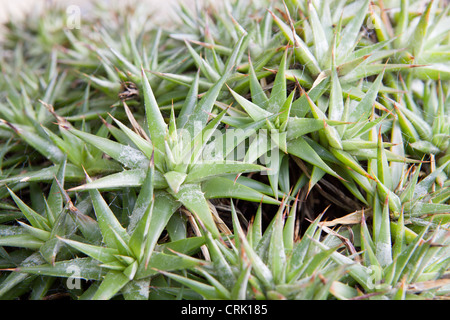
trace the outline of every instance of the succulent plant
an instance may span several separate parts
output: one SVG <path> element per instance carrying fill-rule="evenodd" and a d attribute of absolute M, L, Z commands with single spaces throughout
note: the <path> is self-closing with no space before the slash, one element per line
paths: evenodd
<path fill-rule="evenodd" d="M 140 3 L 113 9 L 97 3 L 94 15 L 80 17 L 80 29 L 67 26 L 67 12 L 61 7 L 46 8 L 46 16 L 35 14 L 22 21 L 5 23 L 5 39 L 1 42 L 0 123 L 0 299 L 48 299 L 67 296 L 73 299 L 424 299 L 449 296 L 448 266 L 449 182 L 449 10 L 445 1 L 287 0 L 281 2 L 236 0 L 190 8 L 180 3 L 177 8 L 178 21 L 168 26 L 154 23 L 152 12 Z"/>

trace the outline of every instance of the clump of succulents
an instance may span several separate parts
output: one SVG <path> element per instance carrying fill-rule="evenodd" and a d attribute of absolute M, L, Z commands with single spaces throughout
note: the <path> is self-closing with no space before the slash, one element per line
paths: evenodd
<path fill-rule="evenodd" d="M 176 20 L 168 27 L 153 22 L 152 12 L 139 4 L 119 8 L 95 7 L 92 15 L 79 17 L 79 26 L 69 25 L 66 8 L 46 8 L 45 15 L 30 15 L 27 20 L 7 22 L 1 46 L 0 124 L 0 299 L 196 299 L 437 299 L 449 296 L 449 275 L 450 120 L 449 7 L 445 1 L 291 0 L 282 1 L 240 1 L 197 5 L 193 10 L 179 2 Z"/>

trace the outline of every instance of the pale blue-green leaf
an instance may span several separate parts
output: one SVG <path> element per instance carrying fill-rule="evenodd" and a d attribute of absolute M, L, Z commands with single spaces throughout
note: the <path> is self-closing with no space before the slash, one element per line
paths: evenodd
<path fill-rule="evenodd" d="M 185 182 L 187 175 L 186 173 L 183 173 L 175 171 L 169 171 L 164 174 L 164 176 L 166 180 L 169 187 L 175 194 L 178 193 L 180 186 Z"/>

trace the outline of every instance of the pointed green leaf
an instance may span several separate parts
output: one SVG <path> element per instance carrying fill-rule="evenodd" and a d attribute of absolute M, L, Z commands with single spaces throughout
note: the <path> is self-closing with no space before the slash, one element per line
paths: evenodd
<path fill-rule="evenodd" d="M 117 248 L 117 236 L 126 242 L 129 240 L 129 236 L 126 231 L 118 220 L 98 190 L 94 189 L 89 191 L 89 193 L 93 204 L 99 227 L 102 233 L 103 239 L 107 246 L 111 248 Z"/>
<path fill-rule="evenodd" d="M 61 241 L 76 249 L 93 258 L 101 262 L 106 263 L 116 261 L 115 255 L 119 253 L 116 249 L 97 246 L 84 243 L 72 240 L 60 238 L 58 237 Z"/>
<path fill-rule="evenodd" d="M 22 125 L 6 123 L 14 130 L 14 132 L 21 138 L 40 153 L 54 163 L 59 163 L 64 159 L 64 155 L 62 151 L 46 136 L 45 138 L 34 131 L 31 127 L 27 127 Z M 43 135 L 47 135 L 44 132 Z"/>
<path fill-rule="evenodd" d="M 368 286 L 371 282 L 370 281 L 371 271 L 367 268 L 358 263 L 356 263 L 350 258 L 336 251 L 334 251 L 330 257 L 338 264 L 346 267 L 350 276 L 358 282 L 361 286 L 367 290 Z M 313 241 L 317 246 L 323 250 L 329 250 L 330 248 L 317 240 L 313 239 Z"/>
<path fill-rule="evenodd" d="M 429 23 L 430 19 L 430 14 L 434 1 L 430 1 L 427 6 L 424 13 L 420 17 L 418 24 L 417 24 L 413 34 L 411 36 L 410 42 L 412 45 L 412 53 L 415 57 L 419 57 L 422 50 L 423 46 L 426 42 L 426 36 Z"/>
<path fill-rule="evenodd" d="M 206 237 L 206 244 L 211 257 L 211 262 L 212 260 L 218 278 L 225 288 L 230 289 L 236 280 L 235 276 L 231 267 L 222 253 L 219 247 L 215 241 L 212 237 L 210 233 L 207 233 L 205 237 Z"/>
<path fill-rule="evenodd" d="M 272 113 L 263 109 L 263 108 L 248 100 L 238 94 L 230 88 L 229 89 L 233 96 L 236 100 L 244 109 L 251 118 L 255 121 L 259 121 L 269 117 L 273 114 Z"/>
<path fill-rule="evenodd" d="M 76 258 L 68 260 L 59 261 L 54 264 L 56 265 L 44 264 L 25 266 L 19 266 L 16 271 L 30 274 L 34 274 L 43 276 L 60 277 L 72 277 L 76 279 L 80 278 L 92 280 L 101 280 L 104 272 L 101 267 L 98 266 L 98 261 L 90 258 Z"/>
<path fill-rule="evenodd" d="M 253 64 L 250 57 L 249 58 L 249 67 L 250 85 L 250 89 L 252 98 L 252 102 L 263 109 L 266 110 L 268 106 L 269 100 L 260 83 L 259 82 L 254 69 Z"/>
<path fill-rule="evenodd" d="M 223 177 L 217 177 L 209 179 L 202 184 L 202 189 L 205 193 L 205 197 L 208 199 L 213 198 L 232 198 L 258 202 L 262 201 L 263 203 L 274 204 L 279 204 L 280 202 L 262 193 L 244 185 L 240 183 L 236 182 L 232 179 L 227 178 Z"/>
<path fill-rule="evenodd" d="M 324 128 L 326 122 L 330 124 L 339 124 L 335 122 L 329 121 L 324 121 L 320 119 L 302 118 L 290 117 L 288 121 L 287 128 L 287 139 L 289 140 L 297 138 L 312 132 L 314 132 Z"/>
<path fill-rule="evenodd" d="M 330 99 L 328 113 L 328 118 L 331 120 L 342 120 L 344 112 L 344 107 L 342 90 L 337 73 L 336 69 L 334 68 L 332 69 L 331 82 Z M 339 127 L 338 130 L 339 132 Z"/>
<path fill-rule="evenodd" d="M 206 123 L 208 119 L 208 114 L 211 113 L 212 109 L 221 90 L 223 86 L 228 79 L 233 69 L 236 65 L 237 61 L 240 57 L 242 51 L 246 46 L 248 39 L 248 35 L 243 35 L 236 44 L 234 48 L 232 53 L 227 61 L 226 68 L 225 72 L 217 82 L 206 93 L 198 103 L 193 112 L 191 116 L 185 126 L 185 127 L 191 135 L 194 131 L 195 132 L 194 128 L 199 125 L 203 127 Z"/>
<path fill-rule="evenodd" d="M 107 190 L 128 187 L 138 187 L 142 185 L 145 179 L 146 171 L 142 169 L 136 169 L 132 170 L 125 170 L 121 172 L 113 174 L 108 175 L 104 177 L 88 182 L 83 185 L 69 189 L 69 191 L 91 190 L 95 189 L 102 190 Z M 167 183 L 163 175 L 159 171 L 155 171 L 154 186 L 156 189 L 160 189 L 168 187 Z"/>
<path fill-rule="evenodd" d="M 274 276 L 275 283 L 284 283 L 285 278 L 286 276 L 285 271 L 286 259 L 287 261 L 283 239 L 283 222 L 281 216 L 282 212 L 278 212 L 275 218 L 275 223 L 273 226 L 273 230 L 269 247 L 269 265 Z"/>
<path fill-rule="evenodd" d="M 187 176 L 187 174 L 174 171 L 172 171 L 165 173 L 164 176 L 168 184 L 171 189 L 175 194 L 179 192 L 180 187 L 184 182 Z"/>
<path fill-rule="evenodd" d="M 373 180 L 373 176 L 372 178 L 367 172 L 353 156 L 347 152 L 333 148 L 329 149 L 333 155 L 345 166 L 366 177 Z"/>
<path fill-rule="evenodd" d="M 50 237 L 51 233 L 47 231 L 37 228 L 31 226 L 27 224 L 20 221 L 17 222 L 25 229 L 27 233 L 34 237 L 43 241 L 46 241 L 50 239 Z"/>
<path fill-rule="evenodd" d="M 341 32 L 339 46 L 338 44 L 336 55 L 337 60 L 340 62 L 346 59 L 348 55 L 353 49 L 356 45 L 360 30 L 366 16 L 368 10 L 369 2 L 368 0 L 363 0 L 365 1 L 361 1 L 361 5 L 360 9 L 356 12 L 354 16 L 346 25 L 343 31 Z"/>
<path fill-rule="evenodd" d="M 231 295 L 232 299 L 237 300 L 246 300 L 247 294 L 246 296 L 248 285 L 249 279 L 251 275 L 251 266 L 250 264 L 242 270 L 232 290 Z"/>
<path fill-rule="evenodd" d="M 296 93 L 296 92 L 295 88 L 289 95 L 279 110 L 280 114 L 278 117 L 278 120 L 281 126 L 280 127 L 280 131 L 284 131 L 287 124 L 287 122 L 290 117 L 290 113 L 292 105 L 293 100 Z"/>
<path fill-rule="evenodd" d="M 135 261 L 129 265 L 123 272 L 123 273 L 130 281 L 133 280 L 134 277 L 138 269 L 138 263 L 139 262 Z"/>
<path fill-rule="evenodd" d="M 325 31 L 323 28 L 317 12 L 313 3 L 309 2 L 308 6 L 310 18 L 310 24 L 312 31 L 314 39 L 314 46 L 315 56 L 320 66 L 327 68 L 326 67 L 326 63 L 325 58 L 327 53 L 329 49 L 329 45 L 328 41 L 326 37 Z"/>
<path fill-rule="evenodd" d="M 225 109 L 218 115 L 213 119 L 207 123 L 205 127 L 201 128 L 201 131 L 197 127 L 194 131 L 194 135 L 190 145 L 190 148 L 186 151 L 188 155 L 179 156 L 186 163 L 181 163 L 181 167 L 185 168 L 187 164 L 193 164 L 200 160 L 201 160 L 202 154 L 209 141 L 214 134 L 218 134 L 216 130 L 218 126 L 223 118 L 227 110 Z"/>
<path fill-rule="evenodd" d="M 388 188 L 392 190 L 393 189 L 393 185 L 391 175 L 391 170 L 390 170 L 386 154 L 386 152 L 383 146 L 383 141 L 381 133 L 379 130 L 378 137 L 377 160 L 377 175 L 381 182 Z"/>
<path fill-rule="evenodd" d="M 196 74 L 196 75 L 185 100 L 176 121 L 177 121 L 177 127 L 182 128 L 183 128 L 188 121 L 188 120 L 192 115 L 194 110 L 197 103 L 197 99 L 199 87 L 199 82 L 200 72 L 199 70 Z"/>
<path fill-rule="evenodd" d="M 290 43 L 294 45 L 294 51 L 297 58 L 310 72 L 313 76 L 317 76 L 321 71 L 321 70 L 316 59 L 308 47 L 302 39 L 297 35 L 293 29 L 287 25 L 279 18 L 271 12 L 273 19 L 280 29 L 285 37 Z"/>
<path fill-rule="evenodd" d="M 189 43 L 189 42 L 185 41 L 185 43 L 194 61 L 197 66 L 206 77 L 210 81 L 213 83 L 217 82 L 219 80 L 220 76 L 214 68 L 208 64 L 208 62 L 203 59 L 192 47 Z"/>
<path fill-rule="evenodd" d="M 181 203 L 199 219 L 206 229 L 212 233 L 214 237 L 219 237 L 220 235 L 207 202 L 204 194 L 201 189 L 200 185 L 196 184 L 185 184 L 179 190 L 178 194 L 174 195 Z"/>
<path fill-rule="evenodd" d="M 386 199 L 382 212 L 381 223 L 379 233 L 375 243 L 376 249 L 376 255 L 379 262 L 382 267 L 385 267 L 391 263 L 392 263 L 392 246 L 390 226 L 389 208 L 388 199 Z"/>
<path fill-rule="evenodd" d="M 128 168 L 133 169 L 141 168 L 148 165 L 148 159 L 141 151 L 134 148 L 130 146 L 121 144 L 117 142 L 92 134 L 81 131 L 71 127 L 70 132 L 71 132 L 86 142 L 91 144 L 111 157 L 121 163 Z"/>
<path fill-rule="evenodd" d="M 49 209 L 48 219 L 51 224 L 53 224 L 57 217 L 60 213 L 63 207 L 63 195 L 59 187 L 64 185 L 67 160 L 63 160 L 60 164 L 56 175 L 51 187 L 47 201 L 50 211 Z"/>
<path fill-rule="evenodd" d="M 8 188 L 8 191 L 16 204 L 22 213 L 30 223 L 33 227 L 44 230 L 49 231 L 50 231 L 50 226 L 49 228 L 47 219 L 42 216 L 35 211 L 31 208 L 15 194 L 12 190 Z"/>
<path fill-rule="evenodd" d="M 115 296 L 130 280 L 123 272 L 119 271 L 109 271 L 106 275 L 102 282 L 100 286 L 91 300 L 109 300 Z"/>
<path fill-rule="evenodd" d="M 147 230 L 147 227 L 145 226 L 148 222 L 141 221 L 146 214 L 148 215 L 152 213 L 145 213 L 150 207 L 154 200 L 153 198 L 154 192 L 155 169 L 154 168 L 153 161 L 150 161 L 150 165 L 147 171 L 145 179 L 142 184 L 139 194 L 137 198 L 131 215 L 129 224 L 127 228 L 127 232 L 132 235 L 130 239 L 130 247 L 131 245 L 134 231 L 138 224 L 145 224 L 140 227 L 143 229 L 137 233 L 144 237 L 145 232 L 143 230 Z M 137 245 L 140 246 L 141 241 L 137 239 Z M 136 256 L 140 256 L 136 252 L 141 251 L 135 249 Z M 150 217 L 144 218 L 146 219 Z"/>
<path fill-rule="evenodd" d="M 363 121 L 367 119 L 372 111 L 375 101 L 378 95 L 378 93 L 384 74 L 384 69 L 377 77 L 367 92 L 364 97 L 358 104 L 350 113 L 349 117 L 349 121 Z"/>
<path fill-rule="evenodd" d="M 150 138 L 155 147 L 160 150 L 164 152 L 164 144 L 167 127 L 160 110 L 145 72 L 143 68 L 141 70 L 141 78 L 143 89 L 145 110 L 146 114 L 147 123 L 150 134 Z"/>
<path fill-rule="evenodd" d="M 110 114 L 110 116 L 120 128 L 141 152 L 148 158 L 150 158 L 153 153 L 155 153 L 155 162 L 157 163 L 161 162 L 156 160 L 163 158 L 162 152 L 158 149 L 154 150 L 152 143 L 148 141 L 135 132 L 130 129 L 118 120 L 113 117 Z"/>
<path fill-rule="evenodd" d="M 143 263 L 139 264 L 139 268 L 136 274 L 135 279 L 143 279 L 150 276 L 157 274 L 162 271 L 169 271 L 191 269 L 202 265 L 206 261 L 198 259 L 185 255 L 179 253 L 173 254 L 173 251 L 171 254 L 167 254 L 156 251 L 155 250 L 152 254 L 147 267 Z"/>
<path fill-rule="evenodd" d="M 266 169 L 262 166 L 256 164 L 237 162 L 239 161 L 204 161 L 197 164 L 190 170 L 188 175 L 186 179 L 186 183 L 194 183 L 201 182 L 213 177 L 221 176 L 225 175 L 245 173 L 250 172 L 258 172 Z"/>
<path fill-rule="evenodd" d="M 176 200 L 171 195 L 166 192 L 162 191 L 155 191 L 155 198 L 151 216 L 150 218 L 149 227 L 145 241 L 145 248 L 143 258 L 143 262 L 142 266 L 145 270 L 149 270 L 149 264 L 154 254 L 154 251 L 156 244 L 170 219 L 175 211 L 181 206 L 180 202 Z"/>
<path fill-rule="evenodd" d="M 30 234 L 25 233 L 21 234 L 20 234 L 4 236 L 0 237 L 0 246 L 26 248 L 34 250 L 37 250 L 41 248 L 41 247 L 45 242 L 37 238 Z"/>
<path fill-rule="evenodd" d="M 149 197 L 149 203 L 147 207 L 140 217 L 138 215 L 136 218 L 136 212 L 134 212 L 133 220 L 134 224 L 138 224 L 134 230 L 130 238 L 129 245 L 130 249 L 132 250 L 135 257 L 140 261 L 143 257 L 144 252 L 145 248 L 145 241 L 147 237 L 150 226 L 150 222 L 152 217 L 154 202 L 155 200 L 151 201 L 152 197 Z M 137 219 L 139 219 L 137 222 L 134 222 Z"/>
<path fill-rule="evenodd" d="M 327 165 L 322 159 L 306 141 L 303 138 L 299 137 L 297 139 L 289 141 L 287 144 L 287 150 L 290 154 L 294 155 L 303 160 L 312 164 L 313 165 L 318 167 L 324 171 L 336 177 L 340 178 L 338 174 Z"/>
<path fill-rule="evenodd" d="M 417 184 L 414 186 L 414 190 L 413 199 L 416 199 L 425 196 L 431 186 L 435 181 L 439 174 L 450 164 L 450 160 L 448 160 L 437 168 L 431 173 Z"/>
<path fill-rule="evenodd" d="M 215 287 L 189 278 L 178 275 L 173 273 L 165 272 L 160 272 L 169 278 L 170 278 L 190 288 L 199 294 L 206 299 L 211 300 L 223 299 L 223 296 L 218 293 Z"/>
<path fill-rule="evenodd" d="M 278 113 L 285 102 L 287 97 L 286 86 L 286 79 L 285 75 L 287 55 L 288 50 L 286 49 L 279 65 L 278 69 L 273 85 L 269 100 L 268 107 L 268 112 L 274 113 Z"/>

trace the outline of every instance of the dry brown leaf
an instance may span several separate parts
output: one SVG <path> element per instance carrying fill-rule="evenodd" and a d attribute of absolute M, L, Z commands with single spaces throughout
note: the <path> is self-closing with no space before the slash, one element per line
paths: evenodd
<path fill-rule="evenodd" d="M 445 278 L 443 279 L 433 280 L 420 282 L 408 285 L 407 290 L 407 291 L 414 292 L 419 292 L 428 290 L 435 289 L 448 285 L 450 285 L 450 279 Z"/>
<path fill-rule="evenodd" d="M 357 224 L 361 223 L 363 213 L 366 218 L 372 215 L 372 211 L 370 210 L 359 210 L 339 218 L 329 221 L 324 221 L 319 223 L 319 225 L 323 226 L 330 227 L 338 225 L 346 225 Z"/>

